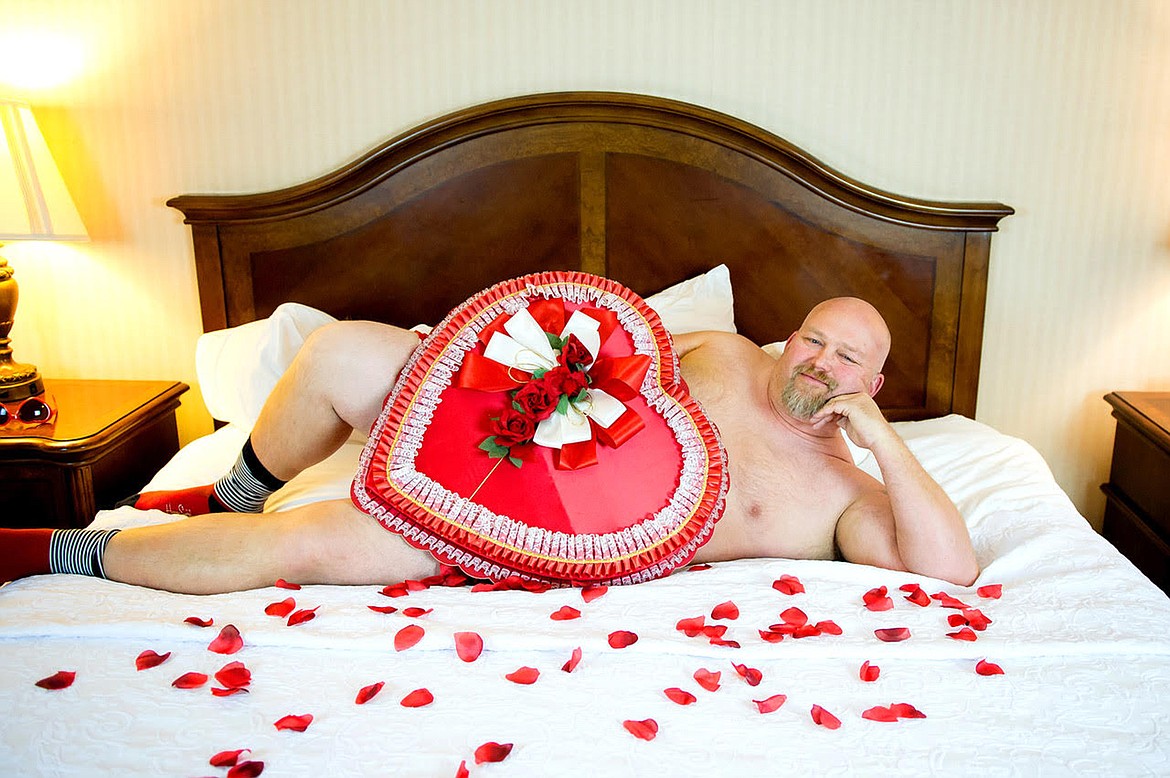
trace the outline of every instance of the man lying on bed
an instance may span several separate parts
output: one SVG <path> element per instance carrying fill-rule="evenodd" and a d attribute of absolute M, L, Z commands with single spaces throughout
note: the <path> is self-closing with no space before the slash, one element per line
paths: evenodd
<path fill-rule="evenodd" d="M 881 386 L 891 337 L 878 311 L 856 298 L 836 298 L 815 306 L 777 360 L 741 336 L 710 331 L 675 337 L 683 378 L 718 429 L 728 456 L 731 475 L 725 510 L 708 541 L 695 553 L 695 562 L 761 557 L 843 559 L 929 576 L 968 586 L 979 571 L 966 525 L 954 505 L 911 454 L 871 399 Z M 264 587 L 281 577 L 303 583 L 370 584 L 435 575 L 439 563 L 345 499 L 321 502 L 274 514 L 260 514 L 267 496 L 297 474 L 333 453 L 355 430 L 370 431 L 389 389 L 386 376 L 397 376 L 420 341 L 415 333 L 371 322 L 342 322 L 320 329 L 310 337 L 272 393 L 235 467 L 216 484 L 180 492 L 143 494 L 135 506 L 196 515 L 173 523 L 119 530 L 0 530 L 0 581 L 51 571 L 93 574 L 128 583 L 180 592 L 208 593 Z M 879 483 L 854 465 L 838 428 L 873 454 L 885 482 Z"/>

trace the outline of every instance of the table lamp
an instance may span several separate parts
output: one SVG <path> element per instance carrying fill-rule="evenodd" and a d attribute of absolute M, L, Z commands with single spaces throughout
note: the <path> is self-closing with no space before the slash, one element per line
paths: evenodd
<path fill-rule="evenodd" d="M 28 105 L 0 98 L 0 245 L 11 240 L 86 240 L 88 235 Z M 13 361 L 9 335 L 13 325 L 18 298 L 18 287 L 6 260 L 0 256 L 0 403 L 14 403 L 44 394 L 44 384 L 35 366 Z"/>

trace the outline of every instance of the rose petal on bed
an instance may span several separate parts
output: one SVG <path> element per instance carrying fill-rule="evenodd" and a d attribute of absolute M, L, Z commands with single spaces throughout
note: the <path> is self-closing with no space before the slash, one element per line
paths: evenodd
<path fill-rule="evenodd" d="M 711 612 L 711 618 L 719 620 L 733 620 L 738 619 L 740 612 L 736 604 L 732 601 L 727 601 L 715 606 Z"/>
<path fill-rule="evenodd" d="M 320 606 L 317 606 L 311 609 L 302 609 L 295 612 L 288 618 L 287 626 L 295 626 L 314 619 L 317 611 Z"/>
<path fill-rule="evenodd" d="M 209 764 L 215 767 L 229 767 L 234 765 L 238 762 L 240 755 L 251 750 L 247 748 L 220 752 L 211 757 Z"/>
<path fill-rule="evenodd" d="M 204 619 L 192 616 L 184 619 L 184 623 L 186 623 L 201 627 L 209 627 L 214 625 L 214 619 Z"/>
<path fill-rule="evenodd" d="M 394 606 L 372 606 L 366 606 L 372 611 L 383 614 L 391 614 L 396 612 L 399 610 Z"/>
<path fill-rule="evenodd" d="M 287 730 L 291 730 L 299 732 L 303 732 L 309 727 L 313 720 L 312 714 L 294 715 L 289 714 L 274 722 L 275 727 L 278 731 Z"/>
<path fill-rule="evenodd" d="M 739 664 L 732 662 L 732 666 L 741 677 L 751 686 L 757 686 L 762 680 L 762 672 L 757 669 L 749 667 L 743 664 Z"/>
<path fill-rule="evenodd" d="M 401 583 L 411 592 L 419 591 L 423 591 L 429 588 L 429 584 L 421 580 L 408 579 Z"/>
<path fill-rule="evenodd" d="M 582 651 L 579 646 L 572 651 L 570 659 L 563 665 L 561 669 L 563 672 L 570 673 L 575 670 L 582 658 Z"/>
<path fill-rule="evenodd" d="M 676 623 L 676 630 L 684 632 L 689 637 L 694 637 L 701 633 L 705 625 L 705 616 L 698 616 L 681 619 Z"/>
<path fill-rule="evenodd" d="M 404 584 L 394 584 L 383 587 L 380 591 L 381 594 L 390 597 L 399 597 L 408 596 L 410 592 Z"/>
<path fill-rule="evenodd" d="M 873 682 L 877 680 L 880 674 L 880 667 L 873 665 L 867 660 L 861 664 L 859 673 L 860 679 L 865 682 Z"/>
<path fill-rule="evenodd" d="M 708 625 L 703 627 L 700 631 L 704 636 L 712 639 L 721 638 L 726 634 L 728 627 L 725 625 Z"/>
<path fill-rule="evenodd" d="M 885 722 L 897 722 L 898 716 L 889 708 L 881 706 L 875 706 L 866 710 L 861 714 L 862 718 L 874 721 Z"/>
<path fill-rule="evenodd" d="M 514 683 L 522 685 L 530 685 L 536 682 L 540 674 L 539 670 L 534 667 L 523 666 L 505 676 L 506 679 Z"/>
<path fill-rule="evenodd" d="M 786 701 L 786 695 L 782 694 L 776 694 L 762 700 L 752 700 L 761 714 L 765 714 L 773 712 L 781 707 Z"/>
<path fill-rule="evenodd" d="M 900 718 L 925 719 L 926 715 L 917 709 L 912 704 L 904 703 L 892 703 L 890 707 L 891 712 Z"/>
<path fill-rule="evenodd" d="M 425 630 L 420 626 L 412 624 L 402 628 L 397 632 L 394 638 L 394 644 L 396 651 L 404 651 L 416 645 L 422 638 L 425 634 Z"/>
<path fill-rule="evenodd" d="M 171 656 L 171 651 L 161 655 L 152 650 L 145 650 L 136 657 L 136 669 L 139 671 L 156 667 L 162 664 Z"/>
<path fill-rule="evenodd" d="M 792 595 L 805 592 L 803 585 L 797 577 L 785 574 L 772 583 L 772 588 L 786 595 Z"/>
<path fill-rule="evenodd" d="M 608 592 L 608 586 L 595 584 L 591 584 L 581 589 L 581 595 L 584 602 L 589 603 L 604 595 Z"/>
<path fill-rule="evenodd" d="M 680 705 L 688 705 L 697 701 L 697 698 L 692 694 L 678 687 L 672 687 L 664 690 L 664 694 L 672 701 Z"/>
<path fill-rule="evenodd" d="M 422 707 L 431 704 L 434 700 L 433 694 L 429 690 L 424 687 L 415 690 L 406 695 L 400 702 L 401 707 L 415 708 Z"/>
<path fill-rule="evenodd" d="M 264 769 L 265 763 L 262 761 L 245 761 L 234 766 L 227 772 L 227 778 L 254 778 L 262 774 Z"/>
<path fill-rule="evenodd" d="M 581 612 L 577 609 L 567 605 L 564 605 L 558 610 L 550 614 L 550 619 L 559 621 L 575 619 L 581 617 Z"/>
<path fill-rule="evenodd" d="M 190 689 L 197 688 L 203 685 L 208 681 L 208 675 L 196 672 L 189 672 L 180 676 L 173 681 L 171 685 L 176 688 L 185 689 Z"/>
<path fill-rule="evenodd" d="M 455 778 L 469 778 L 470 774 L 468 769 L 466 765 L 466 760 L 462 760 L 460 764 L 455 776 Z"/>
<path fill-rule="evenodd" d="M 993 584 L 979 587 L 976 591 L 977 595 L 982 598 L 993 599 L 999 599 L 1002 595 L 1002 584 Z"/>
<path fill-rule="evenodd" d="M 899 642 L 907 639 L 912 636 L 909 629 L 904 627 L 875 629 L 874 633 L 877 638 L 885 642 Z"/>
<path fill-rule="evenodd" d="M 785 633 L 769 630 L 758 630 L 759 635 L 764 642 L 775 643 L 782 642 Z"/>
<path fill-rule="evenodd" d="M 687 568 L 688 571 L 698 571 L 707 570 L 711 569 L 711 565 L 704 563 L 702 564 L 692 565 Z"/>
<path fill-rule="evenodd" d="M 472 632 L 457 632 L 453 634 L 457 654 L 462 661 L 467 662 L 473 662 L 480 656 L 484 645 L 482 637 L 478 633 Z"/>
<path fill-rule="evenodd" d="M 833 635 L 839 635 L 844 634 L 842 630 L 833 620 L 824 620 L 816 623 L 815 625 L 816 629 L 822 632 Z"/>
<path fill-rule="evenodd" d="M 979 675 L 986 676 L 1004 674 L 1003 668 L 994 663 L 989 662 L 982 658 L 976 665 L 975 670 Z"/>
<path fill-rule="evenodd" d="M 242 662 L 235 661 L 227 664 L 215 673 L 214 677 L 221 685 L 229 689 L 237 689 L 249 685 L 251 681 L 251 673 Z"/>
<path fill-rule="evenodd" d="M 819 626 L 811 624 L 798 625 L 793 631 L 792 635 L 795 639 L 799 639 L 809 637 L 819 636 L 822 632 Z"/>
<path fill-rule="evenodd" d="M 968 627 L 965 626 L 956 632 L 946 633 L 946 636 L 957 640 L 970 641 L 972 642 L 977 640 L 977 634 Z"/>
<path fill-rule="evenodd" d="M 966 620 L 967 624 L 977 631 L 983 631 L 993 622 L 984 614 L 978 609 L 966 609 L 961 612 L 962 617 Z"/>
<path fill-rule="evenodd" d="M 373 684 L 362 687 L 357 694 L 355 700 L 355 704 L 362 705 L 373 699 L 384 687 L 384 682 L 380 681 Z"/>
<path fill-rule="evenodd" d="M 76 676 L 76 671 L 66 671 L 62 670 L 57 672 L 52 675 L 37 681 L 34 685 L 47 690 L 60 690 L 68 687 L 72 685 Z"/>
<path fill-rule="evenodd" d="M 926 607 L 930 605 L 931 600 L 924 590 L 919 587 L 906 596 L 904 599 L 920 607 Z"/>
<path fill-rule="evenodd" d="M 243 648 L 243 640 L 237 628 L 230 624 L 223 627 L 217 637 L 208 645 L 208 650 L 215 653 L 228 655 L 236 653 Z"/>
<path fill-rule="evenodd" d="M 509 754 L 513 747 L 512 743 L 501 744 L 494 742 L 488 742 L 479 746 L 475 751 L 475 758 L 476 764 L 490 763 L 503 761 Z"/>
<path fill-rule="evenodd" d="M 893 608 L 893 601 L 887 596 L 888 590 L 885 585 L 867 591 L 863 596 L 863 602 L 868 610 L 877 612 L 889 610 Z"/>
<path fill-rule="evenodd" d="M 912 582 L 899 586 L 899 590 L 907 593 L 911 593 L 921 590 L 921 585 L 917 583 Z"/>
<path fill-rule="evenodd" d="M 712 638 L 708 641 L 710 645 L 735 648 L 739 648 L 742 646 L 738 641 L 720 638 Z"/>
<path fill-rule="evenodd" d="M 227 697 L 242 693 L 249 694 L 249 690 L 245 688 L 218 688 L 214 687 L 209 690 L 213 696 L 220 697 Z"/>
<path fill-rule="evenodd" d="M 658 731 L 658 723 L 651 718 L 639 721 L 635 720 L 627 720 L 623 721 L 623 727 L 637 738 L 647 741 L 653 740 L 656 736 Z"/>
<path fill-rule="evenodd" d="M 832 730 L 838 729 L 841 725 L 840 719 L 818 705 L 814 704 L 810 712 L 812 719 L 816 724 Z"/>
<path fill-rule="evenodd" d="M 692 675 L 696 682 L 703 688 L 711 692 L 717 691 L 720 687 L 721 671 L 712 672 L 704 668 L 701 668 Z"/>
<path fill-rule="evenodd" d="M 423 616 L 433 612 L 433 608 L 407 607 L 402 612 L 404 616 L 415 618 Z"/>
<path fill-rule="evenodd" d="M 265 607 L 265 612 L 267 615 L 284 618 L 296 608 L 296 602 L 294 598 L 290 597 L 282 601 L 272 603 Z"/>
<path fill-rule="evenodd" d="M 302 588 L 300 584 L 291 583 L 282 578 L 278 578 L 274 584 L 275 587 L 289 590 L 299 590 Z"/>
<path fill-rule="evenodd" d="M 609 645 L 615 649 L 622 649 L 631 645 L 638 641 L 638 635 L 632 632 L 624 630 L 617 630 L 609 634 L 608 639 Z"/>
<path fill-rule="evenodd" d="M 929 596 L 933 599 L 939 602 L 941 606 L 945 608 L 964 609 L 968 609 L 970 606 L 944 592 L 941 591 Z"/>
<path fill-rule="evenodd" d="M 790 607 L 779 614 L 784 623 L 795 626 L 802 626 L 808 622 L 807 614 L 797 607 Z"/>

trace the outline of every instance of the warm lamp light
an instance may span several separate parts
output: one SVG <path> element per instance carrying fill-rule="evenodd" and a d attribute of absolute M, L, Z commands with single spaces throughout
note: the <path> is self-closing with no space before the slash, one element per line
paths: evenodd
<path fill-rule="evenodd" d="M 0 98 L 0 245 L 9 240 L 85 240 L 88 235 L 28 105 Z M 6 260 L 0 256 L 0 401 L 8 402 L 20 400 L 44 393 L 44 384 L 35 366 L 13 362 L 9 334 L 13 325 L 18 299 L 18 287 Z"/>

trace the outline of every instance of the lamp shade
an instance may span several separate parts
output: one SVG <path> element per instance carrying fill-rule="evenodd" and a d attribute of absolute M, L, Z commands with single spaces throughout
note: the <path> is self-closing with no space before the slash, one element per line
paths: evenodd
<path fill-rule="evenodd" d="M 8 100 L 0 100 L 0 242 L 10 240 L 83 240 L 89 237 L 28 105 Z"/>

